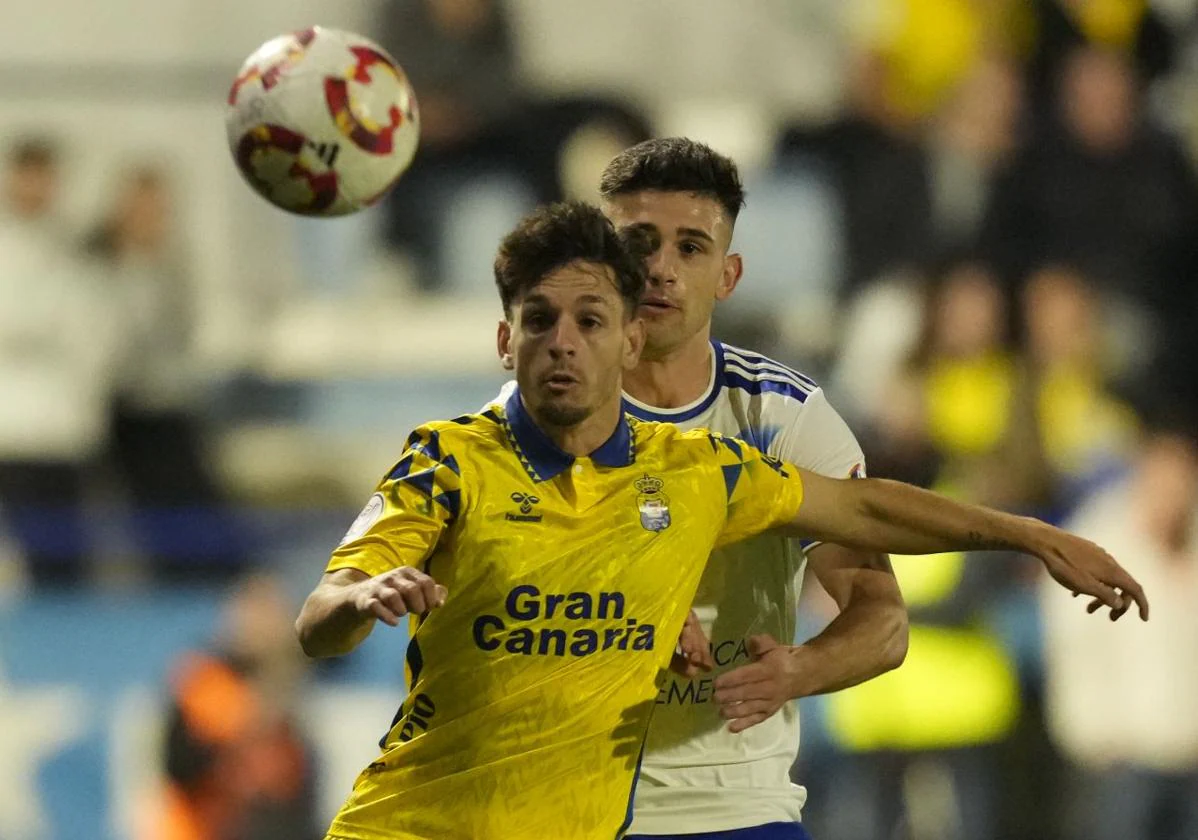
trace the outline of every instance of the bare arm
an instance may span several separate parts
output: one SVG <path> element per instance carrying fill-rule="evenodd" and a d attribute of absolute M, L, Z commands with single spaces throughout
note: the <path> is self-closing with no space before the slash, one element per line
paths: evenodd
<path fill-rule="evenodd" d="M 811 550 L 808 560 L 812 572 L 839 607 L 839 614 L 819 635 L 792 649 L 796 674 L 792 697 L 796 698 L 837 691 L 876 677 L 901 665 L 906 655 L 908 642 L 908 618 L 900 590 L 888 557 L 884 554 L 862 552 L 825 542 Z"/>
<path fill-rule="evenodd" d="M 739 732 L 769 718 L 788 700 L 835 691 L 861 683 L 899 666 L 905 658 L 908 640 L 908 617 L 888 557 L 825 543 L 811 550 L 809 557 L 810 568 L 840 608 L 839 614 L 821 633 L 800 646 L 781 645 L 769 636 L 754 636 L 748 642 L 754 661 L 722 675 L 715 682 L 715 699 L 732 732 Z"/>
<path fill-rule="evenodd" d="M 1075 593 L 1091 594 L 1112 609 L 1112 620 L 1121 616 L 1133 601 L 1138 604 L 1141 618 L 1148 619 L 1148 602 L 1139 584 L 1102 549 L 1090 542 L 1036 520 L 959 502 L 903 483 L 879 479 L 835 480 L 799 469 L 804 486 L 804 500 L 789 529 L 794 533 L 869 551 L 922 554 L 950 551 L 1017 550 L 1039 558 L 1056 581 Z"/>
<path fill-rule="evenodd" d="M 355 569 L 342 569 L 326 574 L 306 600 L 295 623 L 295 629 L 304 652 L 311 657 L 339 656 L 351 652 L 369 635 L 377 618 L 394 627 L 398 624 L 401 617 L 411 612 L 420 614 L 445 602 L 446 591 L 429 576 L 411 567 L 401 567 L 373 577 Z"/>

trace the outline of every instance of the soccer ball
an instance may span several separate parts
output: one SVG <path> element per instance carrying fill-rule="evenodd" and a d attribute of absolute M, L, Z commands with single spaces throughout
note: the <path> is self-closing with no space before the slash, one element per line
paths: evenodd
<path fill-rule="evenodd" d="M 419 119 L 415 95 L 399 64 L 374 42 L 352 33 L 318 26 L 267 41 L 247 59 L 229 90 L 225 122 L 230 149 L 238 168 L 250 185 L 272 204 L 290 212 L 310 216 L 337 216 L 352 213 L 379 201 L 405 171 L 415 154 L 419 133 Z"/>

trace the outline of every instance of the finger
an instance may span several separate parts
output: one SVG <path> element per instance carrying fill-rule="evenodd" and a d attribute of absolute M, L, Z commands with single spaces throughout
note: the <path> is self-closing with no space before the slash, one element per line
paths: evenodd
<path fill-rule="evenodd" d="M 768 679 L 771 671 L 765 666 L 758 663 L 751 663 L 726 672 L 715 679 L 714 687 L 717 691 L 730 689 L 752 683 L 760 682 Z"/>
<path fill-rule="evenodd" d="M 731 688 L 717 689 L 713 694 L 713 698 L 718 704 L 740 702 L 747 702 L 770 698 L 776 694 L 776 684 L 771 680 L 762 680 L 756 682 L 744 684 Z"/>
<path fill-rule="evenodd" d="M 448 596 L 448 591 L 446 587 L 440 584 L 436 584 L 435 591 L 435 597 L 433 606 L 438 607 L 443 606 Z"/>
<path fill-rule="evenodd" d="M 759 713 L 743 718 L 731 721 L 728 725 L 728 730 L 733 733 L 739 733 L 744 731 L 751 727 L 763 722 L 768 719 L 770 715 Z"/>
<path fill-rule="evenodd" d="M 422 614 L 427 611 L 428 605 L 422 583 L 415 580 L 399 581 L 395 587 L 407 608 L 408 613 Z"/>
<path fill-rule="evenodd" d="M 669 670 L 676 674 L 689 679 L 697 676 L 699 669 L 696 665 L 692 664 L 687 657 L 678 653 L 672 654 Z"/>
<path fill-rule="evenodd" d="M 1087 605 L 1086 610 L 1088 614 L 1092 614 L 1104 606 L 1103 602 L 1099 599 L 1095 598 Z"/>
<path fill-rule="evenodd" d="M 419 588 L 410 582 L 400 580 L 381 590 L 379 594 L 380 599 L 393 611 L 398 615 L 405 615 L 409 613 L 421 613 L 424 605 L 422 596 L 420 595 Z"/>
<path fill-rule="evenodd" d="M 724 704 L 720 706 L 719 712 L 722 717 L 729 720 L 741 719 L 759 714 L 768 715 L 772 714 L 778 707 L 774 701 L 762 699 Z"/>
<path fill-rule="evenodd" d="M 1149 603 L 1141 584 L 1125 572 L 1121 577 L 1126 579 L 1117 582 L 1116 584 L 1126 598 L 1130 598 L 1130 602 L 1125 605 L 1129 608 L 1132 601 L 1137 605 L 1141 620 L 1147 621 L 1149 617 Z"/>
<path fill-rule="evenodd" d="M 748 651 L 754 659 L 759 659 L 771 650 L 778 647 L 778 643 L 773 637 L 768 634 L 759 634 L 748 637 Z"/>
<path fill-rule="evenodd" d="M 1100 581 L 1087 573 L 1082 572 L 1077 575 L 1078 588 L 1084 593 L 1098 599 L 1107 606 L 1113 609 L 1118 608 L 1121 602 L 1119 593 L 1112 587 Z"/>
<path fill-rule="evenodd" d="M 415 583 L 424 606 L 419 612 L 423 613 L 432 608 L 440 605 L 441 600 L 439 590 L 443 588 L 438 585 L 434 579 L 423 574 Z"/>
<path fill-rule="evenodd" d="M 377 598 L 371 598 L 366 603 L 367 610 L 377 618 L 390 626 L 397 626 L 399 623 L 400 616 L 390 609 Z"/>

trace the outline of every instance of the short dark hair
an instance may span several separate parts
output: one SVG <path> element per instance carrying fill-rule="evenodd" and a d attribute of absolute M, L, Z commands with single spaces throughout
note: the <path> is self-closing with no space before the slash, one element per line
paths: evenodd
<path fill-rule="evenodd" d="M 735 162 L 706 145 L 686 138 L 674 137 L 648 140 L 626 149 L 614 158 L 604 170 L 600 183 L 600 193 L 605 198 L 650 190 L 673 192 L 692 192 L 717 200 L 726 212 L 731 223 L 735 223 L 740 210 L 745 205 L 745 192 Z"/>
<path fill-rule="evenodd" d="M 18 140 L 10 148 L 7 156 L 9 165 L 14 168 L 50 168 L 56 165 L 59 159 L 59 152 L 57 144 L 48 137 L 36 136 L 30 136 Z"/>
<path fill-rule="evenodd" d="M 528 216 L 502 241 L 494 263 L 494 276 L 506 317 L 511 317 L 513 304 L 558 268 L 577 261 L 607 266 L 613 270 L 617 288 L 629 312 L 635 312 L 643 296 L 646 282 L 643 262 L 633 252 L 599 208 L 583 202 L 563 202 L 541 207 Z"/>

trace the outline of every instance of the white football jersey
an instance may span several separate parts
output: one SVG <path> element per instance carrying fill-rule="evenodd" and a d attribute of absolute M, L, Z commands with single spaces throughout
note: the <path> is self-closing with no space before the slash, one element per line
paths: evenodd
<path fill-rule="evenodd" d="M 766 534 L 714 552 L 699 586 L 693 607 L 709 637 L 716 668 L 689 681 L 670 672 L 663 675 L 634 797 L 634 819 L 627 833 L 657 835 L 725 831 L 776 822 L 799 822 L 807 791 L 789 780 L 789 772 L 799 750 L 799 718 L 795 703 L 787 703 L 776 715 L 740 734 L 730 733 L 713 700 L 714 680 L 722 673 L 748 663 L 747 638 L 766 632 L 785 645 L 793 642 L 805 558 L 801 546 L 785 536 Z M 625 396 L 626 410 L 642 419 L 673 423 L 684 429 L 703 428 L 745 440 L 773 456 L 819 474 L 837 478 L 864 475 L 864 456 L 853 434 L 812 379 L 758 354 L 713 341 L 712 377 L 703 395 L 690 405 L 664 411 Z"/>

